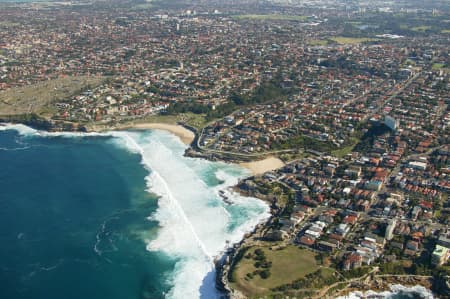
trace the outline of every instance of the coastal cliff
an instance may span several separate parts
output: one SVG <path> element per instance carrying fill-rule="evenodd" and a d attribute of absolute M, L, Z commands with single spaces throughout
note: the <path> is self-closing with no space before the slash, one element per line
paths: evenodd
<path fill-rule="evenodd" d="M 73 123 L 65 122 L 60 121 L 58 122 L 53 121 L 33 113 L 28 114 L 12 115 L 0 115 L 0 123 L 18 123 L 26 125 L 34 129 L 46 131 L 75 131 L 86 132 L 86 128 L 84 126 Z"/>
<path fill-rule="evenodd" d="M 335 296 L 348 293 L 355 290 L 370 290 L 381 291 L 388 290 L 392 284 L 399 284 L 409 286 L 421 285 L 429 289 L 437 290 L 441 294 L 449 295 L 449 289 L 446 283 L 446 278 L 439 279 L 431 276 L 427 277 L 421 277 L 413 275 L 404 276 L 398 275 L 374 275 L 373 279 L 362 282 L 356 281 L 341 289 L 334 290 L 330 289 L 332 296 Z M 262 236 L 262 233 L 267 226 L 266 223 L 259 225 L 249 234 L 244 237 L 242 241 L 236 244 L 215 264 L 216 268 L 216 287 L 225 293 L 227 298 L 247 298 L 240 291 L 233 287 L 232 278 L 233 268 L 240 259 L 240 255 L 244 252 L 246 247 L 254 244 L 258 236 Z M 24 124 L 39 130 L 56 131 L 86 131 L 86 128 L 69 123 L 55 123 L 33 114 L 27 115 L 0 117 L 0 122 L 15 122 Z M 213 160 L 218 158 L 213 156 L 207 157 L 200 153 L 188 147 L 188 149 L 192 156 Z M 250 195 L 268 201 L 266 197 L 256 192 L 245 192 L 241 189 L 241 194 Z M 325 294 L 330 295 L 327 289 Z M 318 292 L 323 290 L 314 290 Z M 195 144 L 194 140 L 191 144 Z M 344 280 L 341 284 L 345 284 Z"/>

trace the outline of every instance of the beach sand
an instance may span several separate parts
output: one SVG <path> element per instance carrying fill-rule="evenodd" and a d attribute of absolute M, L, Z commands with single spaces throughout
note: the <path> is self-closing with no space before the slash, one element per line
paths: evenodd
<path fill-rule="evenodd" d="M 180 125 L 163 123 L 127 123 L 125 124 L 119 125 L 112 127 L 103 127 L 98 125 L 90 127 L 90 130 L 95 131 L 113 130 L 136 129 L 140 130 L 151 129 L 155 129 L 164 130 L 169 132 L 175 135 L 180 138 L 182 142 L 188 145 L 192 143 L 195 138 L 195 133 Z M 259 175 L 272 170 L 277 169 L 286 165 L 281 160 L 275 157 L 268 157 L 261 160 L 249 162 L 245 162 L 239 163 L 240 166 L 245 168 L 251 171 L 253 175 Z"/>
<path fill-rule="evenodd" d="M 250 170 L 253 174 L 253 175 L 257 175 L 262 174 L 268 171 L 274 170 L 284 166 L 285 164 L 279 159 L 275 157 L 269 157 L 262 160 L 257 161 L 240 163 L 239 165 Z"/>
<path fill-rule="evenodd" d="M 191 144 L 195 137 L 195 134 L 191 131 L 187 129 L 180 125 L 171 124 L 159 123 L 140 123 L 138 124 L 134 124 L 130 126 L 129 127 L 129 128 L 136 129 L 155 129 L 164 130 L 169 132 L 177 136 L 181 139 L 183 143 L 187 144 Z"/>

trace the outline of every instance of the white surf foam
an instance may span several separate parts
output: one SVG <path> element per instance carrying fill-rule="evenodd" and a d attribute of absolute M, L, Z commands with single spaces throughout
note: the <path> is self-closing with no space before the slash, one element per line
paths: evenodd
<path fill-rule="evenodd" d="M 149 191 L 160 196 L 157 211 L 150 218 L 159 222 L 160 228 L 156 239 L 150 241 L 147 246 L 148 250 L 156 250 L 178 259 L 170 281 L 173 286 L 167 298 L 219 298 L 214 282 L 215 277 L 213 260 L 221 255 L 228 245 L 240 241 L 244 235 L 270 216 L 268 206 L 257 199 L 245 198 L 234 192 L 228 188 L 236 183 L 239 176 L 245 173 L 237 168 L 223 163 L 214 163 L 203 160 L 186 158 L 182 156 L 186 146 L 175 136 L 163 131 L 141 132 L 110 132 L 104 133 L 46 132 L 35 130 L 23 125 L 10 124 L 0 127 L 0 131 L 9 130 L 16 130 L 20 135 L 48 137 L 69 137 L 110 136 L 115 145 L 141 155 L 143 164 L 150 172 L 146 179 Z M 224 183 L 214 187 L 209 187 L 201 177 L 216 168 L 215 176 Z M 233 204 L 229 206 L 224 203 L 218 193 L 221 189 Z"/>
<path fill-rule="evenodd" d="M 28 146 L 26 146 L 24 147 L 10 148 L 0 147 L 0 150 L 3 151 L 14 151 L 25 150 L 31 148 Z"/>
<path fill-rule="evenodd" d="M 411 298 L 434 299 L 433 295 L 431 291 L 422 286 L 418 285 L 410 287 L 403 286 L 403 285 L 396 284 L 390 286 L 390 291 L 376 292 L 370 290 L 366 292 L 356 291 L 344 296 L 337 297 L 337 299 L 351 299 L 374 298 L 387 298 L 385 299 L 393 298 L 397 295 L 402 294 L 406 295 L 407 293 Z"/>
<path fill-rule="evenodd" d="M 27 126 L 20 124 L 15 124 L 5 123 L 0 126 L 0 131 L 13 130 L 17 131 L 20 135 L 31 135 L 36 134 L 37 130 L 31 128 Z"/>
<path fill-rule="evenodd" d="M 143 133 L 123 132 L 127 136 L 122 136 L 133 151 L 141 153 L 142 157 L 142 163 L 152 172 L 147 178 L 148 187 L 150 191 L 160 196 L 158 210 L 150 217 L 159 222 L 161 227 L 156 239 L 149 242 L 147 249 L 162 251 L 179 259 L 171 282 L 174 286 L 168 294 L 168 298 L 216 298 L 220 295 L 215 291 L 213 258 L 220 256 L 228 244 L 240 241 L 244 234 L 252 229 L 256 224 L 269 216 L 267 206 L 256 199 L 244 198 L 226 189 L 237 181 L 237 176 L 226 171 L 227 167 L 219 168 L 215 175 L 223 182 L 220 186 L 210 187 L 201 179 L 200 173 L 207 170 L 209 162 L 192 160 L 182 157 L 185 146 L 177 139 L 166 133 L 156 131 L 152 133 Z M 236 208 L 249 210 L 245 215 L 248 219 L 240 220 L 238 225 L 231 232 L 229 229 L 230 223 L 234 221 L 233 217 L 242 217 L 233 213 Z M 230 199 L 236 206 L 227 207 L 218 195 L 218 190 L 223 190 Z"/>
<path fill-rule="evenodd" d="M 37 130 L 22 124 L 13 124 L 8 123 L 0 125 L 0 131 L 12 130 L 17 131 L 19 135 L 26 136 L 50 137 L 63 137 L 67 138 L 86 137 L 114 137 L 117 135 L 116 132 L 106 132 L 102 133 L 92 132 L 84 133 L 86 132 L 52 132 Z"/>

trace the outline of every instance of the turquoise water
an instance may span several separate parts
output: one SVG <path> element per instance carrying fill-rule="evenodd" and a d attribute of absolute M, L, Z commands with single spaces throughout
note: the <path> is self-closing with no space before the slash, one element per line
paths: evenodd
<path fill-rule="evenodd" d="M 239 241 L 245 233 L 269 215 L 267 206 L 255 199 L 241 197 L 226 189 L 247 173 L 235 166 L 182 157 L 185 147 L 175 136 L 160 131 L 126 132 L 88 135 L 76 134 L 51 134 L 39 132 L 20 125 L 0 128 L 0 299 L 40 298 L 51 299 L 72 298 L 99 299 L 216 298 L 220 296 L 214 288 L 213 260 L 231 243 Z M 433 298 L 431 292 L 419 287 L 408 288 L 393 285 L 391 292 L 369 293 L 382 298 Z M 227 196 L 232 205 L 225 204 L 219 195 L 219 191 Z M 346 298 L 363 298 L 368 295 L 356 292 Z"/>
<path fill-rule="evenodd" d="M 1 283 L 0 298 L 160 298 L 169 288 L 164 277 L 173 270 L 174 261 L 155 252 L 147 252 L 141 234 L 153 235 L 158 224 L 145 218 L 157 208 L 157 199 L 145 191 L 145 178 L 147 171 L 140 166 L 140 156 L 108 145 L 105 137 L 72 139 L 64 138 L 33 138 L 20 136 L 14 131 L 0 132 L 0 185 L 1 189 L 0 204 L 0 279 Z"/>
<path fill-rule="evenodd" d="M 229 242 L 239 241 L 245 232 L 268 216 L 266 206 L 257 200 L 236 195 L 225 189 L 247 173 L 235 166 L 182 157 L 185 146 L 174 136 L 161 131 L 143 132 L 124 132 L 90 136 L 85 135 L 40 133 L 23 126 L 10 126 L 7 130 L 0 126 L 0 266 L 0 298 L 96 298 L 216 298 L 220 295 L 214 290 L 214 271 L 212 265 L 214 258 L 219 256 Z M 226 205 L 218 195 L 219 190 L 224 190 L 234 205 Z"/>

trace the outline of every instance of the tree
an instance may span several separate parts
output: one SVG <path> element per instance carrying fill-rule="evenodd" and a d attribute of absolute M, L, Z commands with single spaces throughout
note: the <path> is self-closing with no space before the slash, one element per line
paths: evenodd
<path fill-rule="evenodd" d="M 261 278 L 263 279 L 267 279 L 269 276 L 270 278 L 271 272 L 267 269 L 260 271 L 260 273 L 259 273 Z"/>

